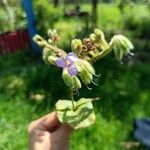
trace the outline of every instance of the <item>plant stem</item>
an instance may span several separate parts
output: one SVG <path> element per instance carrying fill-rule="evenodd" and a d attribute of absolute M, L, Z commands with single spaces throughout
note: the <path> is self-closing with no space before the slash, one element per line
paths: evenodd
<path fill-rule="evenodd" d="M 70 89 L 70 93 L 71 99 L 73 110 L 75 110 L 74 99 L 73 93 L 73 89 Z"/>
<path fill-rule="evenodd" d="M 110 48 L 101 52 L 97 55 L 96 59 L 91 60 L 91 62 L 94 62 L 99 59 L 102 58 L 111 52 L 113 50 Z"/>

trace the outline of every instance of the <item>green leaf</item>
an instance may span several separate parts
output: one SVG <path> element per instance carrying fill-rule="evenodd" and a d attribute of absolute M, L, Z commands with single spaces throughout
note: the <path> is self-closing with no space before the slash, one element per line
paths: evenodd
<path fill-rule="evenodd" d="M 76 102 L 75 100 L 74 103 L 75 108 L 73 110 L 72 101 L 70 100 L 59 100 L 56 104 L 56 109 L 58 117 L 61 123 L 67 123 L 75 129 L 82 128 L 89 126 L 95 122 L 95 112 L 94 114 L 92 102 L 95 99 L 89 99 L 91 98 L 85 99 L 86 98 L 82 98 Z"/>

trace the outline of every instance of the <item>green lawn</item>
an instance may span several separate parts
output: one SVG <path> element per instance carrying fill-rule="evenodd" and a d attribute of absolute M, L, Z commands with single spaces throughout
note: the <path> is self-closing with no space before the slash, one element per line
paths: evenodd
<path fill-rule="evenodd" d="M 100 101 L 94 102 L 94 106 L 97 120 L 91 127 L 76 131 L 73 135 L 71 141 L 71 149 L 74 150 L 120 150 L 125 149 L 121 146 L 121 142 L 134 141 L 132 134 L 133 128 L 133 124 L 136 118 L 145 117 L 150 116 L 150 77 L 149 79 L 150 74 L 149 63 L 145 62 L 134 62 L 128 65 L 125 64 L 121 65 L 111 55 L 95 64 L 97 74 L 101 73 L 101 77 L 95 80 L 98 84 L 98 86 L 92 86 L 94 90 L 90 91 L 85 87 L 80 91 L 80 97 L 100 97 Z M 67 98 L 68 96 L 67 91 L 62 80 L 59 80 L 62 72 L 55 68 L 47 66 L 41 61 L 41 57 L 36 56 L 29 51 L 21 52 L 11 55 L 0 57 L 0 150 L 16 150 L 20 149 L 22 150 L 27 149 L 27 140 L 28 142 L 27 127 L 29 122 L 49 112 L 53 111 L 55 102 L 60 98 Z M 111 17 L 104 18 L 105 15 L 110 16 L 115 10 L 115 13 L 120 19 L 118 10 L 111 5 L 103 5 L 103 9 L 101 11 L 103 28 L 106 24 L 104 22 L 112 19 L 111 24 L 115 26 L 118 19 L 115 20 Z M 46 97 L 42 101 L 37 101 L 32 97 L 31 94 L 41 94 Z M 66 45 L 69 37 L 74 36 L 72 31 L 70 35 L 65 35 L 66 37 L 62 44 Z M 72 25 L 67 32 L 76 27 L 75 21 L 71 21 Z M 68 29 L 63 23 L 60 27 L 61 22 L 55 25 L 60 28 L 64 25 L 65 28 Z M 146 148 L 134 148 L 143 150 Z M 112 13 L 111 9 L 115 9 Z M 85 8 L 90 6 L 84 6 Z M 62 20 L 62 22 L 66 22 Z"/>
<path fill-rule="evenodd" d="M 95 124 L 88 128 L 80 130 L 74 133 L 71 143 L 72 149 L 76 150 L 80 149 L 85 150 L 88 148 L 91 150 L 99 149 L 100 148 L 106 150 L 111 148 L 111 150 L 122 149 L 119 142 L 132 140 L 131 133 L 133 129 L 133 123 L 136 118 L 150 116 L 150 105 L 149 100 L 150 96 L 149 85 L 150 81 L 148 77 L 150 76 L 149 64 L 134 64 L 130 66 L 119 64 L 109 57 L 107 59 L 95 64 L 97 73 L 101 73 L 103 75 L 96 81 L 100 84 L 96 87 L 93 87 L 93 91 L 87 91 L 86 86 L 80 91 L 80 95 L 84 97 L 95 97 L 100 96 L 100 101 L 94 103 L 97 119 Z M 60 98 L 66 98 L 67 92 L 63 87 L 64 83 L 57 80 L 60 75 L 60 71 L 55 77 L 56 69 L 50 68 L 37 59 L 35 61 L 35 56 L 31 56 L 29 52 L 24 52 L 0 58 L 0 64 L 1 68 L 0 75 L 0 127 L 0 133 L 1 137 L 0 144 L 0 149 L 17 150 L 19 146 L 22 149 L 27 149 L 27 126 L 30 121 L 43 115 L 44 114 L 52 111 L 54 107 L 54 103 Z M 35 94 L 42 93 L 47 97 L 41 102 L 34 102 L 30 97 L 31 91 Z"/>

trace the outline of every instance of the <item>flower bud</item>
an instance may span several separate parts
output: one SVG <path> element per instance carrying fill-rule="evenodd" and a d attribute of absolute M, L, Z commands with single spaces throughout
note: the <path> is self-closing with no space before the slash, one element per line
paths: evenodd
<path fill-rule="evenodd" d="M 97 29 L 95 29 L 94 32 L 96 37 L 100 39 L 104 39 L 104 34 L 101 30 Z"/>
<path fill-rule="evenodd" d="M 48 56 L 48 60 L 51 64 L 55 65 L 56 63 L 56 61 L 58 58 L 54 56 Z"/>
<path fill-rule="evenodd" d="M 90 39 L 94 42 L 95 42 L 97 46 L 99 49 L 104 51 L 109 49 L 109 46 L 106 40 L 105 39 L 104 33 L 100 30 L 99 29 L 95 29 L 93 34 L 90 35 Z"/>
<path fill-rule="evenodd" d="M 109 44 L 110 46 L 114 51 L 115 56 L 117 60 L 121 60 L 123 56 L 129 54 L 127 53 L 131 53 L 129 52 L 134 48 L 133 45 L 130 40 L 126 37 L 122 35 L 115 35 L 111 40 Z"/>
<path fill-rule="evenodd" d="M 45 47 L 45 46 L 47 43 L 42 37 L 36 34 L 33 38 L 34 42 L 36 43 L 41 47 Z"/>
<path fill-rule="evenodd" d="M 43 53 L 42 57 L 45 62 L 48 63 L 48 58 L 52 53 L 52 52 L 49 48 L 45 47 L 43 50 Z"/>
<path fill-rule="evenodd" d="M 78 56 L 79 53 L 82 48 L 82 41 L 79 39 L 75 39 L 74 41 L 73 39 L 71 45 L 73 52 L 76 52 L 74 53 Z"/>
<path fill-rule="evenodd" d="M 91 36 L 89 36 L 92 41 L 95 42 L 96 40 L 96 36 L 93 32 L 92 34 L 89 35 Z"/>

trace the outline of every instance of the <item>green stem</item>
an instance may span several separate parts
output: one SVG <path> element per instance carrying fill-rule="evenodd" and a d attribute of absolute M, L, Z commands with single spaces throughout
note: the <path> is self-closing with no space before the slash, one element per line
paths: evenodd
<path fill-rule="evenodd" d="M 110 48 L 108 49 L 103 51 L 98 54 L 96 58 L 92 59 L 91 62 L 95 62 L 97 60 L 102 58 L 111 52 L 113 50 Z"/>
<path fill-rule="evenodd" d="M 73 110 L 75 110 L 74 99 L 73 93 L 73 89 L 70 89 L 70 93 L 71 99 Z"/>

